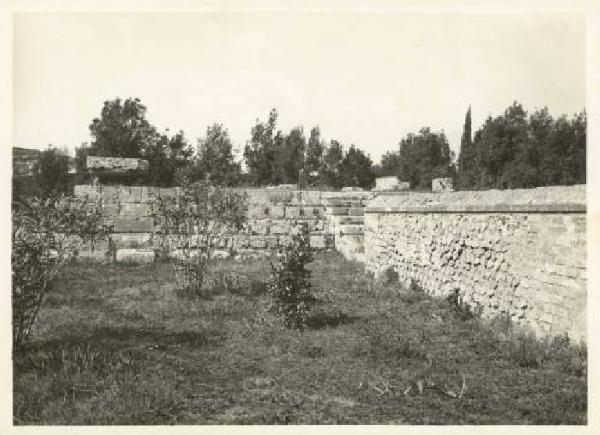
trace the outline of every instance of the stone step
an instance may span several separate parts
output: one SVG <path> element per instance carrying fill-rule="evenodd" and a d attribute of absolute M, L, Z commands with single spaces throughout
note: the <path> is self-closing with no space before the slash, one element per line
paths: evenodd
<path fill-rule="evenodd" d="M 364 216 L 343 216 L 338 218 L 338 223 L 341 225 L 363 225 L 364 223 Z"/>
<path fill-rule="evenodd" d="M 119 263 L 150 263 L 154 262 L 155 258 L 155 254 L 154 250 L 146 249 L 135 249 L 126 248 L 122 249 L 117 249 L 115 259 Z"/>
<path fill-rule="evenodd" d="M 338 228 L 338 232 L 343 235 L 360 235 L 364 234 L 364 226 L 360 224 L 346 224 L 344 225 L 340 225 Z"/>

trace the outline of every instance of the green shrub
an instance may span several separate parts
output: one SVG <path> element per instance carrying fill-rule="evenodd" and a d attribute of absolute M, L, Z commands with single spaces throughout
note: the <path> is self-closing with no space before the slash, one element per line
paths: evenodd
<path fill-rule="evenodd" d="M 478 312 L 477 306 L 474 308 L 464 301 L 463 297 L 460 293 L 459 289 L 456 289 L 448 295 L 446 299 L 455 317 L 461 320 L 468 320 L 473 318 L 477 316 Z"/>
<path fill-rule="evenodd" d="M 165 255 L 174 247 L 176 254 L 171 256 L 173 268 L 178 285 L 178 294 L 193 297 L 203 296 L 203 286 L 214 251 L 222 240 L 232 232 L 240 230 L 246 218 L 247 204 L 245 195 L 234 191 L 204 184 L 197 184 L 185 187 L 178 196 L 160 197 L 157 202 L 156 220 L 164 242 L 163 249 Z"/>
<path fill-rule="evenodd" d="M 293 234 L 291 243 L 278 253 L 276 261 L 271 264 L 272 274 L 269 290 L 272 300 L 272 306 L 275 310 L 279 318 L 281 318 L 286 326 L 295 329 L 302 330 L 307 326 L 308 314 L 311 305 L 315 300 L 311 290 L 310 271 L 304 267 L 313 260 L 313 254 L 310 245 L 309 235 L 307 226 L 303 225 Z"/>
<path fill-rule="evenodd" d="M 103 237 L 107 231 L 100 225 L 101 213 L 100 204 L 79 200 L 70 200 L 61 195 L 52 195 L 42 199 L 33 197 L 14 204 L 12 212 L 12 300 L 13 346 L 16 350 L 27 340 L 45 296 L 51 289 L 55 279 L 64 266 L 76 257 L 78 251 L 85 242 Z"/>

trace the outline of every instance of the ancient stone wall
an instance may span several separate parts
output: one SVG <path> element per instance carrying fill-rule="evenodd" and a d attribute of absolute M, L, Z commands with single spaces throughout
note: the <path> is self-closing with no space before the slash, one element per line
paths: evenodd
<path fill-rule="evenodd" d="M 392 269 L 406 285 L 413 281 L 429 292 L 439 296 L 445 296 L 457 290 L 471 306 L 479 308 L 485 317 L 502 313 L 542 334 L 567 334 L 577 339 L 586 339 L 586 215 L 585 186 L 572 186 L 502 191 L 379 195 L 368 204 L 365 213 L 365 260 L 367 268 L 378 275 Z"/>
<path fill-rule="evenodd" d="M 371 192 L 328 192 L 282 189 L 243 189 L 248 197 L 248 219 L 242 231 L 219 241 L 216 256 L 245 258 L 265 255 L 289 243 L 293 227 L 304 222 L 310 229 L 310 242 L 313 249 L 332 249 L 337 246 L 347 258 L 360 259 L 363 249 L 363 214 L 367 199 L 371 198 Z M 155 225 L 156 199 L 161 196 L 177 195 L 180 188 L 167 188 L 132 186 L 103 186 L 77 185 L 74 190 L 75 197 L 101 202 L 104 222 L 111 232 L 108 240 L 96 241 L 81 252 L 79 257 L 110 261 L 150 262 L 154 260 L 164 240 Z M 173 247 L 171 255 L 176 255 L 177 248 Z"/>

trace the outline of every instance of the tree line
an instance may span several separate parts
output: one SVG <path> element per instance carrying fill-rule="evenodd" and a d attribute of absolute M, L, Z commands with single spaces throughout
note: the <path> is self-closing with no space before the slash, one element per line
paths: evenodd
<path fill-rule="evenodd" d="M 89 126 L 92 141 L 77 148 L 75 158 L 76 176 L 67 177 L 68 164 L 63 153 L 51 146 L 40 155 L 34 178 L 40 189 L 65 191 L 69 184 L 90 182 L 91 177 L 86 167 L 86 156 L 128 157 L 141 158 L 149 161 L 149 172 L 132 176 L 105 175 L 101 182 L 151 185 L 167 187 L 197 181 L 224 186 L 261 186 L 287 184 L 327 189 L 338 189 L 344 186 L 355 186 L 370 189 L 378 176 L 396 176 L 402 181 L 408 181 L 413 190 L 430 190 L 432 178 L 453 177 L 456 189 L 465 190 L 524 188 L 551 185 L 586 183 L 586 112 L 582 111 L 569 118 L 563 115 L 555 120 L 544 107 L 529 114 L 516 101 L 499 116 L 489 116 L 481 127 L 472 135 L 470 106 L 466 113 L 458 159 L 454 154 L 443 131 L 435 131 L 425 127 L 402 138 L 395 149 L 384 153 L 379 164 L 374 165 L 369 155 L 352 143 L 348 148 L 335 139 L 325 142 L 317 125 L 306 136 L 303 126 L 295 126 L 287 133 L 277 128 L 278 112 L 273 108 L 265 120 L 256 119 L 242 153 L 246 172 L 235 158 L 233 145 L 226 127 L 218 122 L 208 126 L 204 135 L 192 147 L 182 131 L 172 134 L 167 130 L 161 132 L 146 119 L 146 108 L 139 99 L 117 99 L 104 103 L 99 117 L 92 120 Z"/>

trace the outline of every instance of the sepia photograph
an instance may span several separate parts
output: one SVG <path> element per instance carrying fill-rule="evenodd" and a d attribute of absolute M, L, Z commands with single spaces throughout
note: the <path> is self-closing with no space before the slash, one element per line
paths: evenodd
<path fill-rule="evenodd" d="M 218 425 L 588 425 L 588 179 L 587 18 L 585 10 L 396 9 L 388 2 L 262 8 L 217 2 L 212 9 L 21 9 L 12 11 L 12 150 L 6 206 L 10 203 L 10 342 L 11 426 Z"/>

